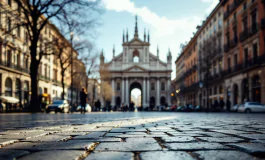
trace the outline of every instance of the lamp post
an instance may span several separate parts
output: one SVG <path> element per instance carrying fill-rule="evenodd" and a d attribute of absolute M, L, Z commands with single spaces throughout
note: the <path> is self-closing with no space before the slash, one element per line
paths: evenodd
<path fill-rule="evenodd" d="M 71 108 L 73 108 L 73 39 L 74 33 L 72 32 L 70 32 L 70 36 L 71 48 L 71 57 L 70 61 L 71 65 Z"/>
<path fill-rule="evenodd" d="M 202 95 L 203 82 L 201 82 L 203 81 L 199 82 L 199 86 L 201 91 L 201 95 Z M 201 107 L 202 96 L 200 96 L 199 97 L 200 104 L 199 104 Z"/>

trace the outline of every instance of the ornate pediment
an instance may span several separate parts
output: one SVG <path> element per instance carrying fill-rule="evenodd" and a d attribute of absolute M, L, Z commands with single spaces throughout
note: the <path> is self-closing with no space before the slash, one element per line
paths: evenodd
<path fill-rule="evenodd" d="M 138 66 L 133 66 L 129 68 L 124 71 L 131 72 L 143 72 L 147 71 L 143 68 Z"/>
<path fill-rule="evenodd" d="M 143 45 L 144 43 L 139 39 L 134 39 L 128 43 L 131 45 Z"/>

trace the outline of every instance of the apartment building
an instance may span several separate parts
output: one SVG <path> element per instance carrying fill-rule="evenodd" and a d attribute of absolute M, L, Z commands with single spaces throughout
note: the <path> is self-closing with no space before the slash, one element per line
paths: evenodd
<path fill-rule="evenodd" d="M 175 93 L 176 100 L 176 104 L 179 105 L 184 105 L 185 101 L 185 96 L 184 92 L 185 84 L 185 69 L 184 52 L 181 52 L 181 53 L 175 62 L 176 70 L 175 86 L 174 88 L 176 89 L 174 95 Z"/>
<path fill-rule="evenodd" d="M 16 2 L 12 0 L 2 0 L 0 8 L 0 95 L 15 97 L 20 100 L 20 105 L 23 106 L 29 103 L 30 99 L 31 90 L 30 81 L 30 59 L 29 46 L 30 46 L 28 34 L 26 29 L 22 27 L 13 28 L 15 21 L 11 20 L 10 16 L 11 12 L 6 12 L 3 10 L 8 10 L 13 11 L 14 10 L 20 11 L 18 6 Z M 61 68 L 59 64 L 58 57 L 54 55 L 44 56 L 40 62 L 38 74 L 39 74 L 38 79 L 39 96 L 41 99 L 42 103 L 50 103 L 52 100 L 60 98 L 62 93 L 61 76 Z M 49 23 L 50 24 L 46 25 L 41 34 L 38 46 L 38 52 L 46 50 L 50 47 L 48 42 L 56 40 L 64 41 L 71 46 L 70 42 L 67 41 L 59 31 L 53 24 Z M 70 74 L 70 67 L 66 70 L 65 81 L 65 87 L 66 85 L 65 93 L 70 94 L 70 89 L 69 87 L 71 83 Z M 81 61 L 77 59 L 78 53 L 70 48 L 64 52 L 71 52 L 75 60 L 81 62 Z M 83 68 L 82 72 L 85 72 L 85 68 Z M 51 50 L 46 52 L 52 52 Z M 64 55 L 70 55 L 69 53 Z"/>
<path fill-rule="evenodd" d="M 265 21 L 264 2 L 261 0 L 224 0 L 221 1 L 224 11 L 224 45 L 225 85 L 225 95 L 226 99 L 230 101 L 232 105 L 239 104 L 245 101 L 255 101 L 265 103 L 265 66 L 264 37 Z"/>

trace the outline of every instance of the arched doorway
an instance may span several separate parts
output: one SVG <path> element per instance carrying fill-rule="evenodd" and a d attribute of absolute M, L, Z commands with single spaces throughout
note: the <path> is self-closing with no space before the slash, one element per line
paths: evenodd
<path fill-rule="evenodd" d="M 20 106 L 21 104 L 21 98 L 22 100 L 21 93 L 21 81 L 18 79 L 16 79 L 15 92 L 15 97 L 20 100 Z"/>
<path fill-rule="evenodd" d="M 134 106 L 135 107 L 140 107 L 140 109 L 142 109 L 141 107 L 143 106 L 142 101 L 142 89 L 141 84 L 137 82 L 133 82 L 130 86 L 130 97 L 129 95 L 130 99 L 129 106 L 132 110 Z"/>
<path fill-rule="evenodd" d="M 165 106 L 166 106 L 166 99 L 163 95 L 160 99 L 160 105 Z"/>
<path fill-rule="evenodd" d="M 238 89 L 238 85 L 236 84 L 234 84 L 233 89 L 233 100 L 234 104 L 232 105 L 238 104 L 238 93 L 239 95 Z"/>
<path fill-rule="evenodd" d="M 253 101 L 257 102 L 261 102 L 261 92 L 260 77 L 257 75 L 253 77 L 252 82 L 252 89 Z"/>
<path fill-rule="evenodd" d="M 12 82 L 11 78 L 7 77 L 9 78 L 6 78 L 5 85 L 5 96 L 9 96 L 12 97 Z"/>
<path fill-rule="evenodd" d="M 244 78 L 246 79 L 243 79 L 242 84 L 242 100 L 241 98 L 242 102 L 249 100 L 249 92 L 248 79 Z"/>
<path fill-rule="evenodd" d="M 117 108 L 120 108 L 121 104 L 121 98 L 120 97 L 116 97 L 115 103 Z"/>

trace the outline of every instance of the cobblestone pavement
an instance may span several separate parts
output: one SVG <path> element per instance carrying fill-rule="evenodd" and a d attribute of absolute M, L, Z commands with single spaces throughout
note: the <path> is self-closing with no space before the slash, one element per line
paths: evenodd
<path fill-rule="evenodd" d="M 189 160 L 200 159 L 210 160 L 217 159 L 239 160 L 258 159 L 265 159 L 265 114 L 243 114 L 221 113 L 182 113 L 134 112 L 132 113 L 103 113 L 79 114 L 0 114 L 0 160 L 11 160 L 15 159 L 28 160 L 46 160 L 61 159 L 65 160 L 72 159 L 91 160 L 95 159 L 104 160 L 125 160 L 129 159 L 134 160 L 156 160 L 160 159 L 165 160 L 181 160 L 185 159 Z"/>

